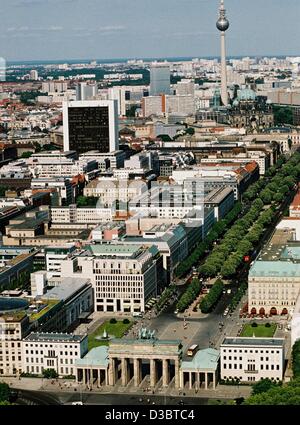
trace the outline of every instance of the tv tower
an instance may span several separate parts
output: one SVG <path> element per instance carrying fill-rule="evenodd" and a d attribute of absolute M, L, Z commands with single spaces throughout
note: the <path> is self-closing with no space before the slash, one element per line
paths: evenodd
<path fill-rule="evenodd" d="M 224 0 L 221 0 L 219 11 L 219 18 L 216 24 L 217 28 L 221 33 L 221 96 L 222 102 L 224 106 L 228 106 L 228 101 L 227 80 L 226 54 L 225 32 L 228 30 L 230 24 L 226 16 L 226 11 L 224 5 Z"/>

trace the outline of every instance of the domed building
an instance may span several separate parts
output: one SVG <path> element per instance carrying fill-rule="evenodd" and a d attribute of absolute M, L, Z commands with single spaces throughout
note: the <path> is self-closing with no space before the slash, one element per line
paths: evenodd
<path fill-rule="evenodd" d="M 237 128 L 244 128 L 249 133 L 253 133 L 272 127 L 274 124 L 274 117 L 272 105 L 265 96 L 258 96 L 254 90 L 248 87 L 236 91 L 237 92 L 236 96 L 232 103 L 232 107 L 227 110 L 227 121 L 230 126 Z"/>
<path fill-rule="evenodd" d="M 248 88 L 244 88 L 246 89 L 238 90 L 237 95 L 237 100 L 240 101 L 255 101 L 257 96 L 256 95 L 256 94 L 253 89 Z"/>

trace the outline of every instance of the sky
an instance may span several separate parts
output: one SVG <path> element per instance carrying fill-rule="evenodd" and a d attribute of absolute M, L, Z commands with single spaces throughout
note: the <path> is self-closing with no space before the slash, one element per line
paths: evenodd
<path fill-rule="evenodd" d="M 1 21 L 0 32 L 0 56 L 10 61 L 27 60 L 99 59 L 133 58 L 190 57 L 219 56 L 220 44 L 218 32 L 215 25 L 219 0 L 0 0 Z M 227 31 L 227 50 L 229 56 L 300 55 L 300 0 L 224 0 L 231 28 Z"/>

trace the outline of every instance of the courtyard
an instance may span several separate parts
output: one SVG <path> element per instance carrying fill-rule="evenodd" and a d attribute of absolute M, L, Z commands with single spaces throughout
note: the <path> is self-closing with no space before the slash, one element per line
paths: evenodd
<path fill-rule="evenodd" d="M 269 324 L 268 323 L 264 324 L 255 324 L 258 326 L 253 326 L 254 323 L 250 323 L 252 324 L 247 324 L 244 326 L 240 335 L 242 337 L 254 337 L 252 336 L 259 337 L 272 338 L 276 332 L 277 326 L 275 323 Z"/>

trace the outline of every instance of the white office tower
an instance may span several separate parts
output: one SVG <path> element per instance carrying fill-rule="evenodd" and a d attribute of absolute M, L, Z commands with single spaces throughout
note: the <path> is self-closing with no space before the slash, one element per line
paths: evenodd
<path fill-rule="evenodd" d="M 177 83 L 175 87 L 176 93 L 176 95 L 187 95 L 194 96 L 195 94 L 195 84 L 193 80 L 185 79 L 183 79 Z"/>
<path fill-rule="evenodd" d="M 31 70 L 30 73 L 30 79 L 34 81 L 37 81 L 39 77 L 38 73 L 39 72 L 35 70 Z"/>
<path fill-rule="evenodd" d="M 163 94 L 170 95 L 170 79 L 171 81 L 170 72 L 170 67 L 168 63 L 163 63 L 153 62 L 150 68 L 150 96 L 155 96 Z"/>
<path fill-rule="evenodd" d="M 227 80 L 227 75 L 226 56 L 226 52 L 225 33 L 229 27 L 229 22 L 226 16 L 226 11 L 224 7 L 224 0 L 221 0 L 221 3 L 219 11 L 219 18 L 216 25 L 218 30 L 221 32 L 221 96 L 222 102 L 224 106 L 228 106 L 228 101 Z"/>
<path fill-rule="evenodd" d="M 126 87 L 116 86 L 115 86 L 108 89 L 108 98 L 111 100 L 117 100 L 118 104 L 118 115 L 121 116 L 126 116 Z"/>
<path fill-rule="evenodd" d="M 85 101 L 63 102 L 63 109 L 64 143 L 64 151 L 75 151 L 80 154 L 90 151 L 98 151 L 102 153 L 108 153 L 117 151 L 119 146 L 118 123 L 118 108 L 117 101 L 113 100 L 97 100 L 93 101 Z"/>
<path fill-rule="evenodd" d="M 91 100 L 95 98 L 97 94 L 98 88 L 97 89 L 97 84 L 88 84 L 85 82 L 80 82 L 76 87 L 76 100 L 79 101 Z"/>

